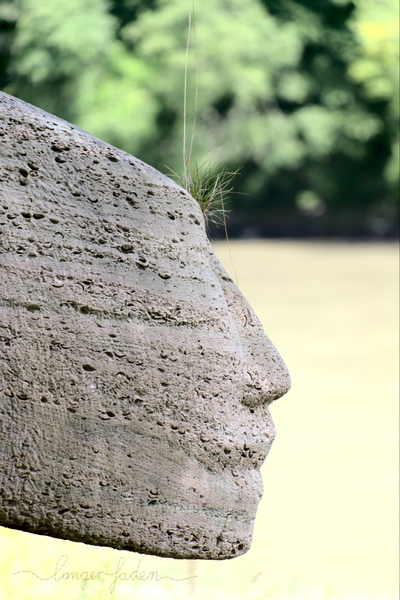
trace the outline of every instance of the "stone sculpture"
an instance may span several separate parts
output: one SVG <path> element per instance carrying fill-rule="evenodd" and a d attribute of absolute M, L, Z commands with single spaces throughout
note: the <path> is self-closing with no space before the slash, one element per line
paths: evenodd
<path fill-rule="evenodd" d="M 268 405 L 291 387 L 286 367 L 241 293 L 223 269 L 208 240 L 200 207 L 187 192 L 151 167 L 62 120 L 6 94 L 0 92 L 0 525 L 65 539 L 176 558 L 226 559 L 238 556 L 250 548 L 255 513 L 262 494 L 260 470 L 275 434 Z"/>

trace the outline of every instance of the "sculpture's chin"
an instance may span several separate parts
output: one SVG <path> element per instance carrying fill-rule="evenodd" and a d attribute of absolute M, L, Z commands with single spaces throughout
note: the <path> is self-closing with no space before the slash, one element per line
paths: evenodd
<path fill-rule="evenodd" d="M 205 477 L 209 482 L 202 481 L 203 492 L 208 492 L 208 497 L 204 496 L 200 504 L 193 491 L 193 502 L 182 505 L 181 500 L 175 504 L 171 497 L 162 501 L 143 499 L 131 503 L 129 512 L 129 502 L 120 503 L 122 511 L 114 510 L 113 514 L 107 513 L 102 515 L 101 526 L 96 522 L 92 530 L 90 519 L 73 517 L 70 527 L 66 518 L 63 537 L 80 541 L 80 529 L 76 527 L 79 522 L 84 529 L 83 541 L 101 545 L 106 543 L 118 549 L 181 559 L 210 559 L 219 560 L 233 558 L 245 553 L 251 547 L 255 515 L 261 495 L 258 475 L 248 474 L 246 478 L 248 486 L 246 490 L 238 490 L 220 477 Z M 223 501 L 219 501 L 215 492 L 230 496 L 231 510 L 227 511 Z M 104 530 L 104 539 L 98 532 Z"/>
<path fill-rule="evenodd" d="M 253 533 L 254 519 L 250 519 L 248 514 L 238 511 L 227 513 L 218 509 L 202 508 L 193 508 L 166 505 L 162 507 L 142 508 L 139 518 L 135 510 L 132 518 L 135 522 L 130 533 L 126 531 L 118 532 L 114 523 L 110 523 L 111 532 L 107 534 L 107 542 L 115 536 L 115 547 L 122 549 L 168 557 L 183 559 L 225 559 L 234 558 L 248 551 L 250 547 Z M 96 544 L 102 540 L 92 540 Z"/>
<path fill-rule="evenodd" d="M 136 523 L 137 527 L 131 542 L 124 546 L 126 539 L 122 538 L 122 547 L 142 552 L 177 558 L 216 559 L 224 559 L 233 558 L 245 553 L 250 548 L 257 507 L 262 495 L 262 483 L 260 473 L 255 471 L 243 474 L 240 484 L 232 481 L 231 477 L 204 471 L 197 482 L 193 479 L 192 471 L 197 469 L 192 464 L 188 483 L 182 477 L 182 485 L 192 492 L 192 498 L 187 497 L 186 505 L 174 504 L 172 499 L 164 504 L 142 507 L 140 511 L 141 517 Z M 142 542 L 142 535 L 146 540 L 146 548 Z"/>
<path fill-rule="evenodd" d="M 32 512 L 28 521 L 19 515 L 14 521 L 8 519 L 7 526 L 32 533 L 94 545 L 112 547 L 117 549 L 178 559 L 197 559 L 220 560 L 238 557 L 250 549 L 252 538 L 254 522 L 248 515 L 238 511 L 226 514 L 221 511 L 209 509 L 190 509 L 166 504 L 162 508 L 152 507 L 132 508 L 132 515 L 125 514 L 102 514 L 100 527 L 96 515 L 86 519 L 81 513 L 57 516 L 53 519 L 35 514 L 34 506 L 29 508 Z"/>
<path fill-rule="evenodd" d="M 6 444 L 8 471 L 15 486 L 10 484 L 0 506 L 0 524 L 31 532 L 70 540 L 174 558 L 232 559 L 250 548 L 255 516 L 262 493 L 262 480 L 258 470 L 221 468 L 212 469 L 168 440 L 135 432 L 132 426 L 110 429 L 107 441 L 101 434 L 101 430 L 88 420 L 78 424 L 73 416 L 66 417 L 64 431 L 60 431 L 54 422 L 49 419 L 49 432 L 45 439 L 37 439 L 32 426 L 29 438 L 29 453 L 15 457 L 16 448 Z M 24 487 L 19 486 L 17 477 L 11 475 L 15 464 L 24 471 Z M 21 423 L 14 423 L 15 428 L 21 427 Z M 40 449 L 41 459 L 36 460 Z"/>

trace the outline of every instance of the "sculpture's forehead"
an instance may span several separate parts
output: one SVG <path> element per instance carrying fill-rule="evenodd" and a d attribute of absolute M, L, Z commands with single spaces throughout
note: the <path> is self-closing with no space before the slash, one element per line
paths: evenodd
<path fill-rule="evenodd" d="M 9 289 L 26 296 L 31 304 L 40 306 L 45 302 L 87 314 L 121 314 L 148 324 L 163 324 L 196 328 L 221 329 L 226 305 L 219 281 L 221 268 L 206 237 L 203 218 L 199 206 L 189 194 L 169 179 L 137 159 L 99 140 L 61 120 L 0 93 L 0 170 L 4 184 L 0 192 L 0 214 L 2 221 L 3 268 L 7 268 Z"/>
<path fill-rule="evenodd" d="M 44 215 L 56 212 L 67 228 L 85 219 L 89 226 L 93 220 L 107 233 L 108 218 L 113 221 L 111 227 L 123 236 L 128 233 L 142 240 L 167 237 L 183 243 L 204 233 L 204 225 L 199 207 L 190 195 L 168 178 L 139 160 L 121 151 L 57 118 L 8 96 L 0 93 L 0 144 L 6 151 L 2 161 L 8 189 L 8 198 L 15 202 L 22 200 L 38 215 L 41 211 Z M 130 252 L 127 243 L 121 251 Z"/>

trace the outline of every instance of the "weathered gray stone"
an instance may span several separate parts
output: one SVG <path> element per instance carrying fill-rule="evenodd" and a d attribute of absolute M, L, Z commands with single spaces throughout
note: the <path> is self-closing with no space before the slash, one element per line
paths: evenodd
<path fill-rule="evenodd" d="M 255 515 L 263 489 L 259 471 L 275 434 L 267 404 L 286 393 L 290 385 L 286 367 L 241 293 L 223 269 L 207 240 L 202 215 L 196 201 L 176 184 L 146 164 L 63 121 L 4 93 L 0 93 L 0 524 L 30 532 L 133 551 L 182 558 L 226 559 L 243 554 L 250 546 Z"/>

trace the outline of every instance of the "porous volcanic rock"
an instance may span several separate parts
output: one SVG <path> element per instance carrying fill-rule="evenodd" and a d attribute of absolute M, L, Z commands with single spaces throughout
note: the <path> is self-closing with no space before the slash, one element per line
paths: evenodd
<path fill-rule="evenodd" d="M 175 183 L 141 161 L 97 139 L 62 120 L 6 94 L 0 92 L 0 525 L 65 539 L 176 558 L 227 559 L 243 554 L 250 546 L 255 515 L 263 489 L 259 471 L 275 434 L 267 404 L 287 392 L 290 384 L 286 367 L 241 293 L 223 269 L 207 239 L 202 214 L 195 200 Z"/>

